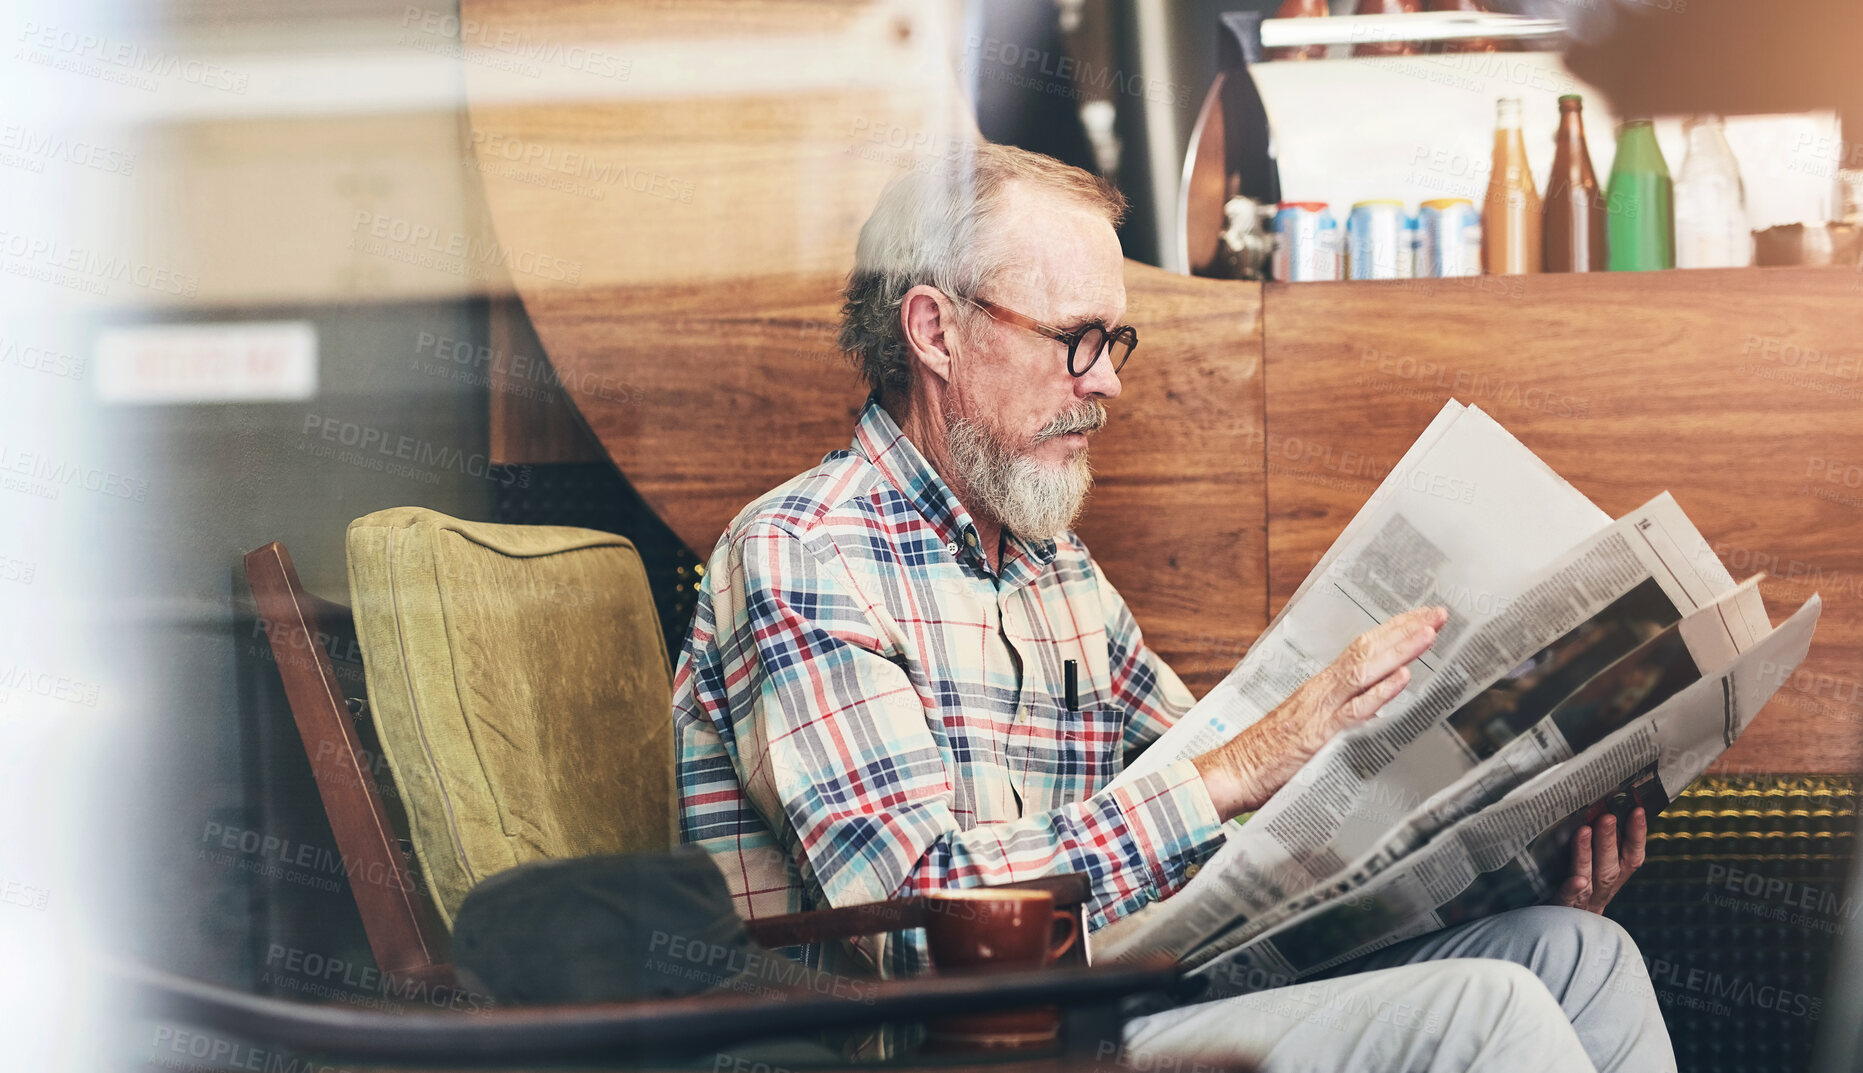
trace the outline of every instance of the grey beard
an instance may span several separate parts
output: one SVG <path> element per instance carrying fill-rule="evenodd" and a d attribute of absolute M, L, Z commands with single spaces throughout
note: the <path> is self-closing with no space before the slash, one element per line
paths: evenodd
<path fill-rule="evenodd" d="M 1092 485 L 1092 475 L 1086 451 L 1078 452 L 1057 470 L 1016 452 L 990 429 L 963 417 L 949 416 L 946 423 L 946 446 L 960 480 L 981 509 L 993 515 L 1006 529 L 1028 540 L 1051 538 L 1068 529 L 1080 513 Z"/>

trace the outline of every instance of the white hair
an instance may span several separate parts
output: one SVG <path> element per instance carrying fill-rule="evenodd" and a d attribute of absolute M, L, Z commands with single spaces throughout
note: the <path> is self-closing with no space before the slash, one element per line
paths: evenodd
<path fill-rule="evenodd" d="M 902 395 L 910 391 L 911 361 L 899 315 L 904 294 L 922 283 L 954 296 L 969 298 L 1005 266 L 1014 251 L 991 239 L 999 229 L 992 226 L 1012 179 L 1071 198 L 1104 212 L 1115 228 L 1122 221 L 1127 204 L 1119 191 L 1104 179 L 1044 155 L 994 143 L 974 143 L 931 167 L 912 169 L 890 182 L 861 230 L 844 297 L 839 344 L 852 357 L 873 390 Z"/>

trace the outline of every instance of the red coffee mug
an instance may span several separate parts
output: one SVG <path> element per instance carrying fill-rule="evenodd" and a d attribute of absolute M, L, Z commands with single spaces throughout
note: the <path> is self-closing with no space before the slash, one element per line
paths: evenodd
<path fill-rule="evenodd" d="M 974 888 L 939 891 L 926 895 L 926 934 L 934 969 L 942 974 L 1028 971 L 1046 966 L 1072 948 L 1079 938 L 1079 918 L 1074 912 L 1056 909 L 1051 892 L 1033 889 Z M 1055 1043 L 1059 1025 L 1058 1007 L 1035 1008 L 933 1019 L 926 1022 L 933 1050 L 1041 1048 Z"/>

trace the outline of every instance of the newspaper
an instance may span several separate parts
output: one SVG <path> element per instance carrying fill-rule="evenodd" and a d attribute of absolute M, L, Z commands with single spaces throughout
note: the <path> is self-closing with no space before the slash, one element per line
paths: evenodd
<path fill-rule="evenodd" d="M 1167 955 L 1196 966 L 1244 943 L 1257 952 L 1237 962 L 1247 972 L 1316 972 L 1310 951 L 1278 961 L 1255 941 L 1330 899 L 1353 895 L 1347 904 L 1401 874 L 1410 885 L 1387 899 L 1412 928 L 1440 927 L 1403 897 L 1441 894 L 1448 880 L 1423 885 L 1414 867 L 1447 832 L 1481 820 L 1528 785 L 1594 764 L 1593 751 L 1678 705 L 1684 693 L 1750 666 L 1761 643 L 1775 637 L 1753 579 L 1739 587 L 1666 492 L 1614 523 L 1484 414 L 1451 402 L 1392 471 L 1230 676 L 1146 753 L 1123 778 L 1214 748 L 1265 714 L 1366 629 L 1410 607 L 1439 604 L 1451 611 L 1435 647 L 1413 666 L 1411 683 L 1374 720 L 1330 742 L 1258 812 L 1226 827 L 1226 843 L 1180 892 L 1093 935 L 1096 959 Z M 1808 639 L 1816 602 L 1791 621 Z M 1733 740 L 1730 736 L 1696 765 L 1689 779 Z"/>
<path fill-rule="evenodd" d="M 1821 604 L 1815 595 L 1787 621 L 1717 673 L 1697 678 L 1651 711 L 1628 722 L 1576 756 L 1537 774 L 1490 806 L 1469 815 L 1367 879 L 1267 921 L 1254 937 L 1206 961 L 1197 972 L 1211 980 L 1210 998 L 1243 993 L 1291 982 L 1399 941 L 1468 920 L 1546 900 L 1569 874 L 1573 832 L 1609 811 L 1623 819 L 1635 806 L 1657 813 L 1733 741 L 1805 656 Z"/>

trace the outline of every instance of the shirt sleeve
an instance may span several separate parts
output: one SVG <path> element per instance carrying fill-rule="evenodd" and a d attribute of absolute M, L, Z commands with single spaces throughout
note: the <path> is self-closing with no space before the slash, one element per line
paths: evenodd
<path fill-rule="evenodd" d="M 1123 744 L 1128 760 L 1178 722 L 1196 702 L 1192 694 L 1156 651 L 1146 645 L 1138 625 L 1122 597 L 1095 563 L 1094 568 L 1106 620 L 1110 682 L 1113 699 L 1127 711 Z"/>
<path fill-rule="evenodd" d="M 741 570 L 742 606 L 735 629 L 720 637 L 742 784 L 765 820 L 792 833 L 800 867 L 831 905 L 853 904 L 943 888 L 1002 883 L 1067 872 L 1085 873 L 1094 885 L 1088 923 L 1095 928 L 1181 887 L 1188 867 L 1206 858 L 1221 841 L 1220 820 L 1193 765 L 1184 760 L 1123 787 L 1016 821 L 961 829 L 953 810 L 956 796 L 935 715 L 930 718 L 904 668 L 892 659 L 901 651 L 889 617 L 866 604 L 828 539 L 812 545 L 779 526 L 748 528 L 734 548 L 732 570 Z"/>

